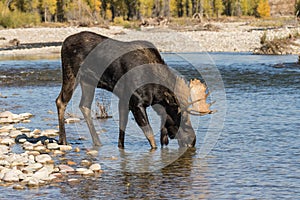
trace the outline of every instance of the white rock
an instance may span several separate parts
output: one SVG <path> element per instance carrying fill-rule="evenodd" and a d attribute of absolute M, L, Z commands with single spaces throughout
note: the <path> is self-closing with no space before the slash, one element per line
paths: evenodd
<path fill-rule="evenodd" d="M 76 168 L 76 173 L 79 174 L 84 174 L 84 172 L 88 170 L 87 168 Z"/>
<path fill-rule="evenodd" d="M 91 150 L 87 151 L 87 154 L 93 156 L 97 156 L 98 155 L 98 151 L 96 150 Z"/>
<path fill-rule="evenodd" d="M 0 118 L 5 118 L 12 117 L 13 113 L 9 111 L 5 111 L 0 113 Z"/>
<path fill-rule="evenodd" d="M 40 181 L 36 178 L 32 177 L 30 177 L 30 178 L 26 180 L 28 186 L 31 187 L 37 187 L 38 186 Z"/>
<path fill-rule="evenodd" d="M 1 140 L 0 138 L 0 144 L 9 145 L 9 146 L 15 143 L 15 141 L 13 139 L 9 138 L 5 138 Z"/>
<path fill-rule="evenodd" d="M 48 162 L 52 160 L 51 156 L 47 154 L 40 154 L 42 155 L 37 155 L 35 158 L 36 162 L 43 163 L 44 163 Z"/>
<path fill-rule="evenodd" d="M 90 166 L 91 164 L 91 162 L 87 160 L 82 160 L 80 164 L 83 166 Z"/>
<path fill-rule="evenodd" d="M 88 168 L 93 171 L 97 171 L 101 170 L 101 165 L 97 163 L 95 164 L 93 164 Z"/>
<path fill-rule="evenodd" d="M 65 119 L 65 123 L 69 123 L 67 124 L 71 123 L 75 123 L 80 122 L 80 119 L 78 118 L 76 118 L 72 117 L 74 118 L 69 118 Z"/>
<path fill-rule="evenodd" d="M 5 168 L 1 169 L 0 174 L 0 180 L 2 180 L 4 176 L 7 172 L 11 170 L 11 169 L 4 167 Z"/>
<path fill-rule="evenodd" d="M 29 113 L 23 113 L 19 114 L 20 117 L 26 119 L 27 119 L 33 116 L 33 114 Z"/>
<path fill-rule="evenodd" d="M 6 160 L 0 160 L 0 166 L 9 166 L 11 164 Z"/>
<path fill-rule="evenodd" d="M 54 150 L 53 153 L 54 157 L 56 155 L 60 155 L 65 154 L 65 152 L 58 150 Z"/>
<path fill-rule="evenodd" d="M 49 129 L 42 131 L 41 134 L 43 136 L 51 137 L 52 136 L 57 136 L 59 133 L 59 131 L 55 129 Z"/>
<path fill-rule="evenodd" d="M 87 169 L 85 172 L 84 170 L 82 174 L 85 175 L 93 175 L 94 173 L 91 169 Z"/>
<path fill-rule="evenodd" d="M 42 168 L 35 172 L 32 176 L 32 177 L 37 179 L 40 180 L 46 180 L 49 176 L 50 173 L 47 167 L 42 167 Z"/>
<path fill-rule="evenodd" d="M 23 132 L 30 132 L 31 130 L 27 128 L 24 128 L 19 131 Z"/>
<path fill-rule="evenodd" d="M 19 142 L 20 143 L 25 143 L 27 140 L 25 138 L 19 139 L 18 143 Z M 33 146 L 32 147 L 33 149 Z"/>
<path fill-rule="evenodd" d="M 0 137 L 5 137 L 9 135 L 9 132 L 0 132 Z"/>
<path fill-rule="evenodd" d="M 35 146 L 33 150 L 41 152 L 43 152 L 47 149 L 46 148 L 45 146 L 36 146 L 36 148 Z"/>
<path fill-rule="evenodd" d="M 4 126 L 0 128 L 0 131 L 3 132 L 8 132 L 14 129 L 14 126 L 12 125 L 7 125 L 9 126 Z"/>
<path fill-rule="evenodd" d="M 23 173 L 19 170 L 15 169 L 11 169 L 10 171 L 6 172 L 3 178 L 4 181 L 11 182 L 15 182 L 19 181 L 19 175 Z"/>
<path fill-rule="evenodd" d="M 38 129 L 34 129 L 31 133 L 35 135 L 40 135 L 42 131 Z"/>
<path fill-rule="evenodd" d="M 40 152 L 39 151 L 29 150 L 31 151 L 27 151 L 25 152 L 29 155 L 31 155 L 35 156 L 40 155 Z"/>
<path fill-rule="evenodd" d="M 48 143 L 47 146 L 47 148 L 51 150 L 55 150 L 60 149 L 60 146 L 56 143 Z"/>
<path fill-rule="evenodd" d="M 66 173 L 70 172 L 74 172 L 75 171 L 74 168 L 71 167 L 67 165 L 62 164 L 57 167 L 60 169 L 60 172 L 68 172 Z"/>
<path fill-rule="evenodd" d="M 72 179 L 68 179 L 68 182 L 80 182 L 80 180 L 75 178 L 70 178 Z"/>
<path fill-rule="evenodd" d="M 10 150 L 10 148 L 8 146 L 4 145 L 0 145 L 0 155 L 7 154 Z"/>
<path fill-rule="evenodd" d="M 72 150 L 72 146 L 68 145 L 59 145 L 60 150 L 63 151 L 68 151 Z"/>
<path fill-rule="evenodd" d="M 12 130 L 9 135 L 11 136 L 9 137 L 15 138 L 19 135 L 23 133 L 19 130 Z"/>
<path fill-rule="evenodd" d="M 42 168 L 44 166 L 40 163 L 32 163 L 34 164 L 30 164 L 26 167 L 21 170 L 24 172 L 29 173 L 34 172 Z"/>

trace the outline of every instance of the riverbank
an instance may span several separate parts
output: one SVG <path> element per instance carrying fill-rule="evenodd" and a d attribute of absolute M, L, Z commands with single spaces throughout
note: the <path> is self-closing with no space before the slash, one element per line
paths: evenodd
<path fill-rule="evenodd" d="M 0 30 L 0 55 L 5 56 L 10 56 L 51 54 L 55 54 L 59 55 L 61 46 L 41 46 L 40 48 L 6 49 L 2 48 L 9 45 L 9 41 L 17 39 L 21 45 L 31 43 L 56 43 L 61 42 L 70 35 L 83 31 L 90 31 L 105 35 L 112 38 L 124 41 L 139 40 L 147 40 L 155 44 L 161 52 L 255 52 L 256 49 L 261 47 L 261 38 L 265 33 L 268 39 L 283 38 L 300 32 L 300 28 L 291 26 L 278 28 L 264 28 L 251 26 L 246 22 L 232 22 L 228 23 L 215 22 L 211 23 L 203 24 L 204 29 L 196 31 L 190 30 L 176 31 L 167 27 L 162 27 L 142 28 L 139 30 L 127 29 L 116 26 L 112 26 L 108 28 L 92 27 L 74 27 L 52 28 L 32 28 L 6 29 Z M 291 47 L 289 51 L 283 53 L 292 54 L 299 54 L 299 46 L 296 45 Z M 300 44 L 300 40 L 296 40 L 294 44 Z"/>

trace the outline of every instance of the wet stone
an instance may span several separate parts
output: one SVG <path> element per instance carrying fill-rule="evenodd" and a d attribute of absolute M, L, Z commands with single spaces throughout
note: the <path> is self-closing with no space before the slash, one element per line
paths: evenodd
<path fill-rule="evenodd" d="M 90 170 L 95 171 L 100 171 L 101 169 L 101 165 L 97 163 L 96 164 L 92 164 L 89 168 Z"/>
<path fill-rule="evenodd" d="M 43 163 L 44 163 L 48 162 L 52 160 L 51 156 L 47 154 L 40 154 L 42 155 L 37 155 L 35 158 L 36 162 Z"/>
<path fill-rule="evenodd" d="M 56 143 L 48 143 L 47 146 L 48 149 L 52 150 L 56 150 L 60 149 L 60 146 Z"/>
<path fill-rule="evenodd" d="M 75 171 L 74 168 L 71 167 L 67 165 L 62 165 L 64 164 L 58 166 L 58 167 L 60 170 L 60 172 L 68 172 L 66 173 L 70 172 L 74 172 Z"/>

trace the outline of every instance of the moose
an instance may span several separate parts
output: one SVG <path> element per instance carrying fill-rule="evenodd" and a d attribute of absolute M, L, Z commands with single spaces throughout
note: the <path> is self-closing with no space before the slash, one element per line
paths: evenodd
<path fill-rule="evenodd" d="M 190 114 L 197 115 L 211 114 L 213 111 L 209 109 L 210 104 L 205 103 L 208 95 L 204 83 L 204 90 L 196 91 L 191 89 L 187 82 L 173 70 L 169 68 L 162 58 L 158 50 L 152 43 L 145 41 L 136 41 L 126 42 L 115 40 L 105 36 L 91 32 L 85 31 L 70 36 L 66 38 L 62 45 L 61 53 L 62 65 L 62 86 L 61 91 L 56 100 L 58 113 L 59 129 L 59 144 L 67 144 L 65 128 L 64 116 L 67 105 L 70 100 L 77 85 L 80 85 L 82 93 L 79 107 L 85 119 L 95 146 L 100 146 L 101 142 L 96 132 L 91 115 L 91 105 L 93 101 L 95 89 L 100 88 L 113 92 L 119 99 L 118 107 L 119 115 L 119 129 L 118 148 L 124 148 L 125 132 L 128 120 L 128 114 L 131 111 L 137 124 L 142 130 L 149 142 L 152 149 L 157 148 L 153 132 L 147 115 L 146 108 L 152 106 L 156 113 L 161 116 L 160 140 L 161 146 L 168 145 L 169 139 L 177 139 L 178 143 L 180 147 L 194 147 L 196 140 L 196 136 L 190 120 Z M 195 81 L 195 84 L 203 83 Z M 197 99 L 199 92 L 201 97 Z M 194 95 L 190 95 L 192 91 Z"/>

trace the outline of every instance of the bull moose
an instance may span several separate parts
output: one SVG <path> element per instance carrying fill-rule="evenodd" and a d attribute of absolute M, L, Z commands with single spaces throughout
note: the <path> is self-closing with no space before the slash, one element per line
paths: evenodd
<path fill-rule="evenodd" d="M 150 106 L 161 116 L 161 134 L 160 139 L 161 145 L 168 145 L 169 139 L 177 139 L 180 147 L 193 147 L 197 139 L 190 120 L 189 114 L 203 115 L 212 113 L 206 101 L 207 96 L 206 87 L 201 93 L 201 98 L 197 99 L 197 95 L 190 95 L 192 90 L 186 81 L 175 73 L 176 72 L 167 66 L 156 47 L 152 43 L 145 41 L 139 41 L 125 42 L 119 41 L 91 32 L 84 31 L 70 36 L 63 42 L 61 51 L 62 67 L 62 86 L 61 91 L 56 101 L 58 113 L 59 127 L 59 144 L 67 144 L 64 121 L 64 115 L 66 107 L 77 85 L 81 86 L 82 95 L 79 107 L 86 121 L 95 146 L 101 145 L 100 140 L 95 130 L 91 116 L 91 106 L 94 96 L 95 88 L 101 88 L 114 93 L 119 99 L 118 109 L 119 111 L 119 131 L 118 148 L 124 148 L 125 131 L 127 124 L 129 111 L 132 112 L 136 122 L 142 130 L 149 142 L 152 148 L 157 148 L 153 132 L 146 113 L 146 108 Z M 203 104 L 207 106 L 197 106 L 196 104 Z"/>

